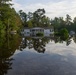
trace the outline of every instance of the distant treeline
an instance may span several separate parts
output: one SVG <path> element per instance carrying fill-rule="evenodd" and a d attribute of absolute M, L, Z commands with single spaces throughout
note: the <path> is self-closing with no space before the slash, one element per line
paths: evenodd
<path fill-rule="evenodd" d="M 54 19 L 50 19 L 50 17 L 48 17 L 44 14 L 46 13 L 44 9 L 37 9 L 36 11 L 32 13 L 33 12 L 28 12 L 28 14 L 27 14 L 21 10 L 20 9 L 19 14 L 23 23 L 23 26 L 26 27 L 38 27 L 36 26 L 43 27 L 48 27 L 53 26 L 55 31 L 58 31 L 62 29 L 62 28 L 66 28 L 68 31 L 72 31 L 71 30 L 76 32 L 76 17 L 72 20 L 71 16 L 67 14 L 65 19 L 64 21 L 63 17 L 55 17 Z"/>

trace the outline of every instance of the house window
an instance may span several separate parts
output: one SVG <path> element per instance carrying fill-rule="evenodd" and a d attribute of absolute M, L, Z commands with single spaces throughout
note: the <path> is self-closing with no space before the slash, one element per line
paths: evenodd
<path fill-rule="evenodd" d="M 36 31 L 34 29 L 31 31 Z"/>
<path fill-rule="evenodd" d="M 29 34 L 29 32 L 26 33 Z"/>

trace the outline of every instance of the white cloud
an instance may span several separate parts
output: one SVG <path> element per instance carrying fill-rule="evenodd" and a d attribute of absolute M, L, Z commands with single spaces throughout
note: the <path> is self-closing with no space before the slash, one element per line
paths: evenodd
<path fill-rule="evenodd" d="M 30 11 L 31 12 L 33 12 L 39 8 L 44 8 L 46 11 L 46 15 L 51 18 L 53 18 L 57 16 L 57 17 L 61 17 L 59 16 L 64 17 L 65 17 L 67 13 L 68 14 L 72 17 L 72 18 L 76 16 L 76 0 L 66 0 L 58 2 L 50 2 L 45 4 L 41 3 L 32 4 L 28 4 L 22 5 L 15 2 L 15 0 L 13 0 L 14 6 L 17 11 L 21 9 L 25 11 L 26 13 Z"/>
<path fill-rule="evenodd" d="M 12 6 L 17 10 L 15 11 L 18 11 L 23 8 L 21 4 L 14 2 L 11 3 L 15 5 Z"/>

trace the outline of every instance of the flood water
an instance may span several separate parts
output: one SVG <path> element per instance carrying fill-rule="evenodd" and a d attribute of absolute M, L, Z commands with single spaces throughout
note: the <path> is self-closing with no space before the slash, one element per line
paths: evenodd
<path fill-rule="evenodd" d="M 25 37 L 19 36 L 17 33 L 16 35 L 0 36 L 0 75 L 76 75 L 76 39 L 75 37 L 70 39 L 70 41 L 63 41 L 55 38 L 54 40 L 54 38 L 46 37 Z"/>

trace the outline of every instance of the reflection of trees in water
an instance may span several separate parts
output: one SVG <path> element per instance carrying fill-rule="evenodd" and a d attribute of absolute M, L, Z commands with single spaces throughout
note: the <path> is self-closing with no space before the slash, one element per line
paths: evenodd
<path fill-rule="evenodd" d="M 40 53 L 41 52 L 43 52 L 44 54 L 45 48 L 45 42 L 41 39 L 33 39 L 33 46 L 36 51 Z"/>
<path fill-rule="evenodd" d="M 44 53 L 46 49 L 45 48 L 46 44 L 49 43 L 50 39 L 51 40 L 55 41 L 56 44 L 58 42 L 63 43 L 63 39 L 62 41 L 59 37 L 51 38 L 53 39 L 49 38 L 30 38 L 32 37 L 28 38 L 23 38 L 21 43 L 21 38 L 17 35 L 0 35 L 0 75 L 2 75 L 6 74 L 9 69 L 12 69 L 12 66 L 11 68 L 13 57 L 12 59 L 11 55 L 12 57 L 15 52 L 15 50 L 19 48 L 19 44 L 20 46 L 20 50 L 22 50 L 27 47 L 30 49 L 33 48 L 35 49 L 33 50 L 37 50 L 35 51 Z M 66 42 L 66 45 L 69 45 L 71 41 L 70 40 L 69 38 Z M 76 37 L 73 37 L 75 44 L 76 42 Z"/>
<path fill-rule="evenodd" d="M 4 58 L 0 59 L 0 75 L 2 75 L 7 74 L 7 70 L 12 69 L 11 64 L 12 66 L 11 60 L 14 60 L 11 58 L 5 58 L 3 59 Z"/>
<path fill-rule="evenodd" d="M 44 38 L 30 38 L 32 37 L 25 38 L 27 37 L 22 38 L 22 41 L 20 45 L 19 49 L 22 50 L 27 47 L 30 48 L 28 49 L 35 48 L 33 49 L 40 53 L 41 52 L 45 53 L 43 52 L 45 52 L 45 47 L 48 42 L 49 44 L 49 41 L 54 41 L 56 43 L 63 43 L 65 41 L 59 37 L 61 36 L 56 36 L 52 38 L 51 37 L 47 38 L 48 37 Z M 65 40 L 67 46 L 71 43 L 71 39 L 73 38 L 67 38 L 69 39 Z M 74 38 L 73 36 L 74 40 L 75 43 L 76 39 L 75 36 Z"/>
<path fill-rule="evenodd" d="M 21 43 L 20 46 L 20 50 L 22 50 L 27 47 L 30 48 L 28 49 L 34 48 L 34 50 L 35 50 L 40 53 L 40 52 L 44 53 L 45 51 L 45 47 L 48 42 L 49 42 L 49 38 L 23 38 Z"/>
<path fill-rule="evenodd" d="M 62 43 L 65 41 L 63 40 L 58 36 L 55 36 L 54 39 L 55 43 L 59 43 L 57 42 Z M 71 42 L 71 38 L 70 37 L 66 40 L 65 40 L 67 47 Z"/>
<path fill-rule="evenodd" d="M 3 75 L 8 73 L 6 72 L 10 69 L 12 69 L 12 66 L 11 68 L 13 58 L 11 56 L 16 52 L 14 51 L 18 48 L 20 40 L 18 35 L 6 35 L 4 36 L 0 36 L 0 75 Z"/>
<path fill-rule="evenodd" d="M 60 37 L 56 36 L 54 38 L 54 42 L 57 43 L 63 43 L 64 39 L 63 41 Z M 67 47 L 71 42 L 71 38 L 67 38 L 69 39 L 65 40 Z"/>
<path fill-rule="evenodd" d="M 72 38 L 75 44 L 76 42 L 76 36 L 72 36 L 74 37 L 70 37 L 66 40 L 65 40 L 67 47 L 70 43 L 71 45 Z M 63 41 L 59 36 L 55 36 L 54 39 L 55 43 L 59 43 L 57 42 L 62 43 L 63 43 L 64 39 Z"/>

